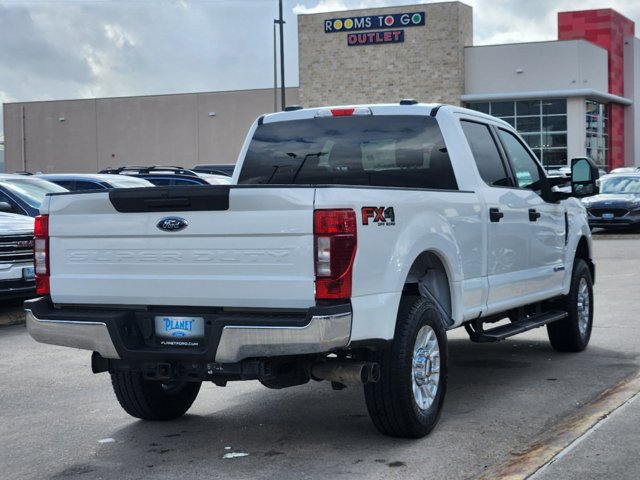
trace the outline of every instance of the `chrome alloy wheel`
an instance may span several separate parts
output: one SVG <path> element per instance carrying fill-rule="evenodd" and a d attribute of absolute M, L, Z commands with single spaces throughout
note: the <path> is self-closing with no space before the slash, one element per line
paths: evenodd
<path fill-rule="evenodd" d="M 434 401 L 438 390 L 440 378 L 440 351 L 437 337 L 435 332 L 429 325 L 425 325 L 420 328 L 417 334 L 413 352 L 412 369 L 412 386 L 414 398 L 418 407 L 424 411 L 430 408 Z"/>
<path fill-rule="evenodd" d="M 578 320 L 578 326 L 581 337 L 585 337 L 587 334 L 590 318 L 590 311 L 591 307 L 590 302 L 590 297 L 588 285 L 586 280 L 583 276 L 580 280 L 578 287 L 576 299 L 576 308 Z"/>

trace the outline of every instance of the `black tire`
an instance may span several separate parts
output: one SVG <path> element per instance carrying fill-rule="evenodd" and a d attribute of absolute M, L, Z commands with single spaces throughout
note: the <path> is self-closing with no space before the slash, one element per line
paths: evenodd
<path fill-rule="evenodd" d="M 367 408 L 374 425 L 383 434 L 396 437 L 419 438 L 428 434 L 437 424 L 445 396 L 447 381 L 447 340 L 441 314 L 430 300 L 419 297 L 407 297 L 402 300 L 398 315 L 394 339 L 389 348 L 373 354 L 373 361 L 379 363 L 381 369 L 379 382 L 366 384 L 364 389 Z M 432 344 L 427 341 L 427 347 L 420 352 L 417 342 L 419 334 L 423 335 L 432 333 L 437 349 L 428 346 Z M 422 398 L 423 404 L 419 405 L 418 397 Z M 431 391 L 426 395 L 428 386 Z"/>
<path fill-rule="evenodd" d="M 573 267 L 570 292 L 565 298 L 563 308 L 568 312 L 568 316 L 564 319 L 547 325 L 548 334 L 551 345 L 555 350 L 563 352 L 576 352 L 583 351 L 587 346 L 590 340 L 593 323 L 593 312 L 594 308 L 593 295 L 593 284 L 591 274 L 586 262 L 582 259 L 577 258 Z"/>
<path fill-rule="evenodd" d="M 120 404 L 127 413 L 134 417 L 146 420 L 171 420 L 182 416 L 191 406 L 195 400 L 202 382 L 175 382 L 167 383 L 145 380 L 140 372 L 130 371 L 118 371 L 111 374 L 113 389 Z"/>

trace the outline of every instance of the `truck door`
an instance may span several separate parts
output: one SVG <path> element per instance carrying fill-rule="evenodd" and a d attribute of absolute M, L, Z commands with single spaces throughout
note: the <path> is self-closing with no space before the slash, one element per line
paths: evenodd
<path fill-rule="evenodd" d="M 522 201 L 523 228 L 529 231 L 528 247 L 527 290 L 533 295 L 548 294 L 555 291 L 560 293 L 564 276 L 564 256 L 566 233 L 565 209 L 561 204 L 545 201 L 546 178 L 540 165 L 518 137 L 506 129 L 496 128 L 498 136 L 514 175 L 517 188 L 515 192 Z"/>
<path fill-rule="evenodd" d="M 506 162 L 495 133 L 488 124 L 462 119 L 461 124 L 470 147 L 477 167 L 484 184 L 479 185 L 477 194 L 484 200 L 485 218 L 487 241 L 485 268 L 488 281 L 487 313 L 505 310 L 520 300 L 528 291 L 529 224 L 526 214 L 530 192 L 526 192 L 515 187 L 515 182 Z"/>

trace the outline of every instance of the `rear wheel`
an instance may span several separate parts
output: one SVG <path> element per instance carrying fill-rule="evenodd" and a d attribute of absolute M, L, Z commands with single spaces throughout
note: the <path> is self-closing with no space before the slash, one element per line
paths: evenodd
<path fill-rule="evenodd" d="M 146 420 L 170 420 L 182 416 L 191 406 L 195 400 L 202 382 L 163 382 L 145 380 L 140 372 L 128 371 L 118 371 L 111 374 L 113 389 L 120 404 L 127 413 L 134 417 Z"/>
<path fill-rule="evenodd" d="M 590 339 L 593 322 L 593 288 L 590 270 L 583 259 L 577 258 L 573 268 L 570 291 L 564 301 L 564 307 L 569 315 L 564 319 L 547 325 L 549 339 L 554 349 L 564 352 L 579 352 L 586 348 Z"/>
<path fill-rule="evenodd" d="M 376 428 L 384 434 L 397 437 L 418 438 L 427 435 L 435 426 L 439 418 L 445 395 L 447 379 L 447 341 L 442 318 L 438 310 L 430 300 L 419 297 L 403 298 L 398 316 L 394 340 L 389 348 L 380 352 L 376 352 L 374 360 L 380 364 L 381 374 L 379 382 L 365 384 L 365 398 L 369 414 Z"/>

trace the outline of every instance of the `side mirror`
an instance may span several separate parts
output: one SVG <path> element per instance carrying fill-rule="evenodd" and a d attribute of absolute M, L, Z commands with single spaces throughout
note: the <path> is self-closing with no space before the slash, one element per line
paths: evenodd
<path fill-rule="evenodd" d="M 0 204 L 0 212 L 13 212 L 13 209 L 11 205 L 7 202 L 1 201 Z"/>
<path fill-rule="evenodd" d="M 571 184 L 572 196 L 581 197 L 591 196 L 598 193 L 597 180 L 599 177 L 599 173 L 597 165 L 589 157 L 580 157 L 571 159 Z"/>

